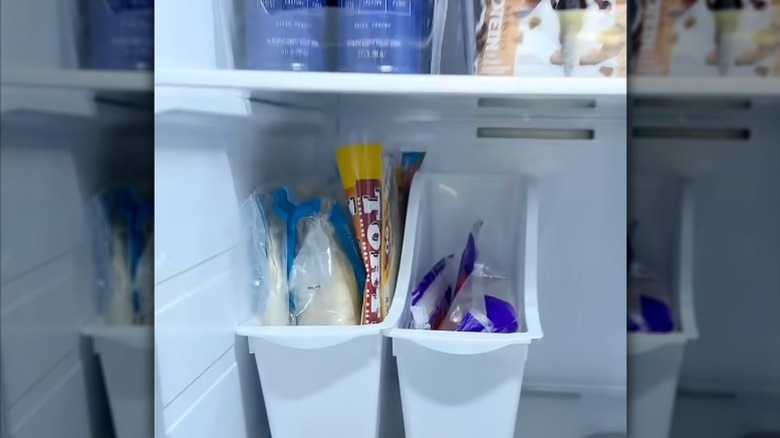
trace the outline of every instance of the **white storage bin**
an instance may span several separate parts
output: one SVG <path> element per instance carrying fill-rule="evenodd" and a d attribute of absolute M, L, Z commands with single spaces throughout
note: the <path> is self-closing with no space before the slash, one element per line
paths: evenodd
<path fill-rule="evenodd" d="M 529 343 L 542 337 L 536 293 L 538 205 L 532 182 L 515 174 L 477 175 L 420 172 L 416 176 L 411 189 L 401 261 L 395 297 L 404 304 L 399 326 L 389 332 L 397 362 L 406 434 L 408 438 L 443 436 L 451 438 L 480 436 L 513 437 Z M 515 299 L 520 320 L 520 331 L 510 334 L 472 333 L 405 329 L 409 326 L 408 293 L 439 258 L 452 253 L 459 258 L 472 226 L 477 219 L 485 219 L 477 243 L 481 260 L 509 276 L 517 293 Z"/>
<path fill-rule="evenodd" d="M 84 328 L 81 332 L 91 338 L 95 354 L 98 355 L 102 369 L 116 436 L 120 438 L 133 438 L 147 436 L 154 428 L 153 403 L 149 396 L 152 392 L 153 384 L 152 364 L 153 352 L 153 328 L 144 326 L 114 326 L 101 325 Z"/>
<path fill-rule="evenodd" d="M 636 175 L 630 177 L 629 182 L 631 204 L 630 217 L 640 221 L 633 243 L 638 261 L 647 263 L 667 281 L 672 299 L 672 310 L 677 330 L 670 333 L 629 333 L 628 341 L 629 365 L 629 436 L 639 438 L 661 438 L 669 436 L 681 365 L 686 343 L 698 337 L 693 302 L 693 202 L 690 184 L 678 177 L 659 175 Z"/>
<path fill-rule="evenodd" d="M 397 376 L 390 352 L 390 340 L 382 336 L 383 331 L 395 325 L 401 315 L 404 296 L 395 295 L 386 319 L 380 324 L 348 326 L 264 326 L 245 324 L 238 327 L 237 334 L 248 337 L 250 353 L 255 356 L 271 431 L 273 438 L 322 437 L 375 437 L 380 436 L 397 437 L 394 427 L 400 429 L 400 415 L 397 400 Z"/>

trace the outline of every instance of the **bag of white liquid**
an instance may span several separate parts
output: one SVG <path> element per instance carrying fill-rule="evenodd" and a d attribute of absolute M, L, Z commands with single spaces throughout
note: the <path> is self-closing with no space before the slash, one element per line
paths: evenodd
<path fill-rule="evenodd" d="M 289 279 L 291 297 L 295 305 L 295 319 L 298 325 L 356 325 L 359 320 L 357 285 L 351 265 L 337 242 L 333 226 L 325 216 L 319 214 L 301 219 L 300 227 L 301 243 L 293 261 Z"/>

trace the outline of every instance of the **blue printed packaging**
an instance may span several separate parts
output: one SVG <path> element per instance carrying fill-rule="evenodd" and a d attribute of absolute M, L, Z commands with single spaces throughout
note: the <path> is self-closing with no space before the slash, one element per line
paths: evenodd
<path fill-rule="evenodd" d="M 247 68 L 254 70 L 306 71 L 328 71 L 328 10 L 326 0 L 244 0 L 245 40 Z"/>
<path fill-rule="evenodd" d="M 153 52 L 154 44 L 153 21 L 153 0 L 91 0 L 89 4 L 90 9 L 88 66 L 93 69 L 110 70 L 137 70 L 148 71 L 153 69 Z"/>
<path fill-rule="evenodd" d="M 430 66 L 424 65 L 431 32 L 429 15 L 433 12 L 430 0 L 339 0 L 339 71 L 346 72 L 379 73 L 401 73 L 411 74 L 427 72 Z"/>

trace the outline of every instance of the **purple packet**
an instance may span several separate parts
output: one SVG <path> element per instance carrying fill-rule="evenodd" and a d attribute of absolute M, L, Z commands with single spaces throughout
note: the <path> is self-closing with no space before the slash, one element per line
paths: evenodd
<path fill-rule="evenodd" d="M 519 327 L 517 315 L 513 306 L 505 301 L 489 295 L 485 295 L 484 300 L 486 315 L 475 315 L 470 312 L 466 315 L 458 326 L 455 331 L 478 332 L 507 333 L 512 333 L 517 332 Z"/>
<path fill-rule="evenodd" d="M 459 292 L 466 280 L 472 272 L 474 268 L 474 264 L 478 255 L 476 243 L 476 240 L 483 224 L 483 220 L 478 220 L 473 226 L 471 231 L 468 237 L 466 246 L 462 252 L 459 270 L 455 290 L 455 295 Z"/>
<path fill-rule="evenodd" d="M 452 300 L 452 286 L 449 279 L 454 255 L 448 255 L 435 264 L 423 277 L 416 288 L 412 291 L 410 309 L 412 320 L 409 328 L 418 329 L 428 329 L 437 328 L 446 314 Z"/>
<path fill-rule="evenodd" d="M 663 333 L 675 331 L 675 323 L 668 289 L 666 284 L 659 275 L 639 263 L 634 262 L 630 268 L 628 282 L 628 297 L 629 331 L 640 331 L 656 333 Z"/>

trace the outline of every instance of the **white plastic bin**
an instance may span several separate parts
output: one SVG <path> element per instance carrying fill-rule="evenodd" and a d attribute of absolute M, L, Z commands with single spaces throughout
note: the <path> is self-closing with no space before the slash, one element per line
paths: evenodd
<path fill-rule="evenodd" d="M 153 352 L 153 328 L 145 326 L 118 326 L 98 325 L 82 329 L 82 333 L 92 339 L 94 352 L 98 355 L 102 369 L 116 435 L 120 438 L 134 438 L 148 436 L 154 426 L 153 403 L 150 397 L 154 385 L 152 368 Z"/>
<path fill-rule="evenodd" d="M 398 327 L 389 331 L 397 362 L 405 428 L 407 438 L 424 438 L 438 436 L 451 438 L 484 436 L 509 438 L 514 436 L 524 370 L 530 342 L 542 337 L 536 294 L 538 205 L 532 182 L 518 175 L 474 175 L 419 172 L 415 177 L 410 194 L 402 254 L 395 300 L 404 297 L 404 306 Z M 473 333 L 406 329 L 409 323 L 408 293 L 439 258 L 452 253 L 459 259 L 472 226 L 477 219 L 485 220 L 477 242 L 480 258 L 510 276 L 515 286 L 517 309 L 521 318 L 520 331 L 512 334 Z"/>
<path fill-rule="evenodd" d="M 637 175 L 630 178 L 630 199 L 634 199 L 630 208 L 630 217 L 640 221 L 634 240 L 635 253 L 639 261 L 649 263 L 668 281 L 673 303 L 673 313 L 679 328 L 676 332 L 664 334 L 642 333 L 628 333 L 629 371 L 629 435 L 633 438 L 663 438 L 669 436 L 677 389 L 678 380 L 686 343 L 698 337 L 693 301 L 693 203 L 691 185 L 681 178 L 661 175 Z"/>
<path fill-rule="evenodd" d="M 276 438 L 323 437 L 397 437 L 400 426 L 400 408 L 397 398 L 397 376 L 390 350 L 390 340 L 383 337 L 382 332 L 395 325 L 401 313 L 404 296 L 395 295 L 387 318 L 380 324 L 353 326 L 266 326 L 243 324 L 237 329 L 237 333 L 248 338 L 250 353 L 255 355 L 272 436 Z"/>

